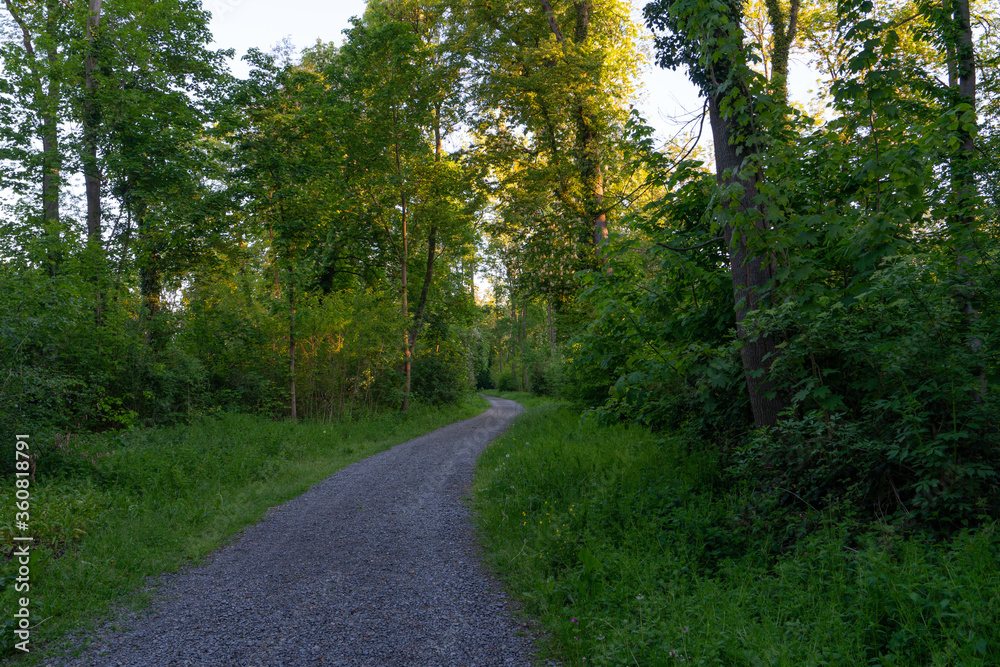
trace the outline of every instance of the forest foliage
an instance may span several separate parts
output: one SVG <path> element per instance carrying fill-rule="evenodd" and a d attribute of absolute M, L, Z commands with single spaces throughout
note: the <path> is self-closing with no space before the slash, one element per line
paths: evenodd
<path fill-rule="evenodd" d="M 5 0 L 0 17 L 0 431 L 33 434 L 42 486 L 94 479 L 139 454 L 128 447 L 168 426 L 198 430 L 202 417 L 232 412 L 309 422 L 303 430 L 425 404 L 457 403 L 475 389 L 559 396 L 586 412 L 575 443 L 550 433 L 537 447 L 504 441 L 523 461 L 538 498 L 520 497 L 498 465 L 483 483 L 491 507 L 535 512 L 542 493 L 566 494 L 560 511 L 577 536 L 499 524 L 488 530 L 538 546 L 538 562 L 525 570 L 569 657 L 585 655 L 564 612 L 581 603 L 596 623 L 607 604 L 639 624 L 613 641 L 594 629 L 587 652 L 619 665 L 638 632 L 677 652 L 698 638 L 644 615 L 646 594 L 666 610 L 676 581 L 717 602 L 745 592 L 747 622 L 776 595 L 793 607 L 842 594 L 846 606 L 809 622 L 854 628 L 842 653 L 867 659 L 931 654 L 984 661 L 996 655 L 994 582 L 954 617 L 941 564 L 958 557 L 969 581 L 993 571 L 1000 504 L 1000 40 L 1000 7 L 962 0 L 652 0 L 639 16 L 624 0 L 372 0 L 346 31 L 297 52 L 288 44 L 247 54 L 248 78 L 229 73 L 230 52 L 213 49 L 208 14 L 196 0 L 91 0 L 87 3 Z M 705 104 L 686 130 L 664 143 L 635 108 L 641 68 L 649 63 L 686 72 Z M 632 572 L 645 594 L 629 592 L 612 563 L 631 563 L 630 538 L 662 565 Z M 788 76 L 797 58 L 820 74 L 816 94 L 804 104 Z M 736 662 L 765 649 L 705 644 L 701 654 Z M 104 444 L 105 462 L 65 453 L 79 437 Z M 899 562 L 915 564 L 905 586 L 886 579 Z M 836 576 L 809 581 L 812 556 Z M 747 580 L 739 562 L 762 574 L 761 589 Z M 582 525 L 576 501 L 588 503 L 589 523 Z M 622 422 L 602 435 L 594 424 Z"/>
<path fill-rule="evenodd" d="M 356 413 L 408 407 L 409 399 L 452 403 L 476 387 L 563 395 L 607 418 L 687 433 L 692 447 L 714 451 L 728 480 L 753 485 L 762 502 L 811 511 L 837 506 L 856 518 L 948 531 L 997 515 L 1000 501 L 998 412 L 1000 303 L 996 7 L 966 1 L 654 0 L 639 23 L 621 0 L 460 3 L 449 0 L 373 0 L 337 43 L 249 52 L 246 80 L 228 73 L 225 51 L 212 50 L 207 13 L 193 0 L 91 2 L 89 6 L 5 0 L 0 47 L 0 184 L 4 193 L 0 242 L 0 426 L 50 435 L 170 424 L 225 410 L 329 420 Z M 633 106 L 640 66 L 651 53 L 659 66 L 684 69 L 706 104 L 691 134 L 661 145 Z M 823 79 L 812 109 L 789 100 L 788 74 L 791 55 L 812 61 Z M 694 145 L 711 134 L 712 154 Z"/>

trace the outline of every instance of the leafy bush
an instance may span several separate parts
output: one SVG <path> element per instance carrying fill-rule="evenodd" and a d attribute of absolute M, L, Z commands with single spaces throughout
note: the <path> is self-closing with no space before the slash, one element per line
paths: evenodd
<path fill-rule="evenodd" d="M 799 508 L 764 507 L 753 517 L 759 498 L 719 479 L 714 454 L 673 437 L 665 440 L 635 426 L 602 427 L 565 407 L 546 405 L 528 412 L 480 456 L 474 499 L 478 527 L 489 558 L 529 613 L 540 618 L 549 636 L 549 656 L 566 664 L 756 664 L 913 665 L 936 664 L 987 665 L 1000 664 L 1000 525 L 992 521 L 941 540 L 919 533 L 905 536 L 890 524 L 879 524 L 862 533 L 831 520 L 831 513 Z M 784 510 L 810 528 L 789 544 L 774 521 Z"/>
<path fill-rule="evenodd" d="M 476 389 L 483 389 L 488 390 L 497 388 L 496 382 L 494 381 L 488 368 L 484 368 L 476 373 Z"/>
<path fill-rule="evenodd" d="M 468 392 L 465 366 L 450 363 L 436 356 L 420 356 L 413 360 L 411 370 L 411 389 L 415 398 L 434 405 L 452 404 L 461 400 Z"/>
<path fill-rule="evenodd" d="M 996 391 L 988 391 L 980 374 L 998 363 L 973 349 L 970 340 L 992 338 L 987 317 L 970 323 L 951 286 L 939 279 L 942 269 L 924 256 L 894 262 L 874 275 L 871 289 L 849 303 L 829 301 L 820 312 L 804 314 L 792 303 L 771 311 L 761 322 L 771 329 L 792 333 L 773 370 L 779 385 L 788 388 L 791 400 L 786 414 L 776 428 L 756 434 L 739 456 L 734 471 L 744 479 L 754 479 L 786 497 L 821 508 L 834 499 L 866 509 L 872 517 L 894 514 L 910 522 L 956 527 L 985 512 L 1000 515 L 1000 408 Z M 929 312 L 935 325 L 925 326 Z"/>
<path fill-rule="evenodd" d="M 518 391 L 517 383 L 512 372 L 510 371 L 506 371 L 497 378 L 496 387 L 499 391 Z"/>
<path fill-rule="evenodd" d="M 538 360 L 529 367 L 532 393 L 543 396 L 559 396 L 564 388 L 566 371 L 565 364 L 562 358 L 558 356 L 550 356 Z"/>

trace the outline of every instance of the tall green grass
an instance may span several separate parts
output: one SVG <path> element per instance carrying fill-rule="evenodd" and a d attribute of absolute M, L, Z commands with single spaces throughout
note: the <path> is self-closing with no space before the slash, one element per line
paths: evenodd
<path fill-rule="evenodd" d="M 765 516 L 748 518 L 748 503 L 738 490 L 723 487 L 710 454 L 690 450 L 678 439 L 661 439 L 638 427 L 603 427 L 584 421 L 569 407 L 549 403 L 530 410 L 480 457 L 474 500 L 479 531 L 491 560 L 513 594 L 525 602 L 525 612 L 540 619 L 548 635 L 545 655 L 573 665 L 982 665 L 1000 665 L 1000 537 L 996 523 L 940 542 L 918 535 L 900 537 L 887 526 L 858 537 L 825 516 L 807 517 L 814 529 L 790 546 L 776 543 Z"/>
<path fill-rule="evenodd" d="M 259 520 L 267 509 L 298 495 L 344 466 L 444 425 L 476 415 L 489 405 L 479 397 L 460 405 L 438 408 L 413 404 L 408 414 L 389 413 L 338 423 L 272 421 L 248 415 L 230 415 L 169 429 L 136 430 L 77 438 L 60 447 L 46 446 L 37 463 L 37 480 L 32 487 L 31 535 L 39 542 L 32 552 L 30 601 L 35 625 L 30 655 L 13 649 L 12 618 L 18 596 L 12 584 L 17 562 L 4 558 L 0 564 L 0 603 L 4 653 L 20 664 L 34 664 L 57 648 L 55 640 L 74 630 L 84 635 L 115 604 L 143 604 L 146 579 L 196 561 L 218 548 L 244 527 Z M 0 511 L 5 553 L 11 553 L 14 500 L 14 482 L 8 478 L 0 483 Z"/>

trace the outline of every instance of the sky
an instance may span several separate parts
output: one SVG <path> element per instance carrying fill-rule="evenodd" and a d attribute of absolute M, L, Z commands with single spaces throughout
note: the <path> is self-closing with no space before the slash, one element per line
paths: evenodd
<path fill-rule="evenodd" d="M 276 12 L 274 0 L 204 0 L 204 8 L 212 13 L 211 28 L 218 48 L 235 48 L 238 57 L 232 66 L 234 74 L 243 77 L 249 72 L 246 64 L 238 60 L 249 48 L 256 47 L 267 51 L 287 37 L 299 49 L 313 44 L 319 39 L 340 44 L 343 38 L 342 31 L 349 26 L 349 18 L 364 13 L 365 2 L 361 0 L 283 0 Z M 652 66 L 646 66 L 636 107 L 656 130 L 661 139 L 670 138 L 692 113 L 701 113 L 702 105 L 695 88 L 683 73 L 668 71 Z M 644 2 L 635 4 L 634 15 L 638 20 L 640 8 Z"/>

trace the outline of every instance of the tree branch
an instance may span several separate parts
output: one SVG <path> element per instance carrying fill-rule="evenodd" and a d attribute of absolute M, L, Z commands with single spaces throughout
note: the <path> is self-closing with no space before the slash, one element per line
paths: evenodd
<path fill-rule="evenodd" d="M 703 247 L 715 242 L 724 240 L 725 237 L 719 236 L 700 244 L 684 248 L 680 248 L 661 243 L 655 243 L 654 245 L 666 248 L 678 252 L 685 252 Z"/>
<path fill-rule="evenodd" d="M 563 36 L 556 20 L 555 13 L 551 6 L 549 0 L 540 0 L 542 7 L 547 19 L 550 28 L 559 43 L 562 43 L 564 40 Z"/>

